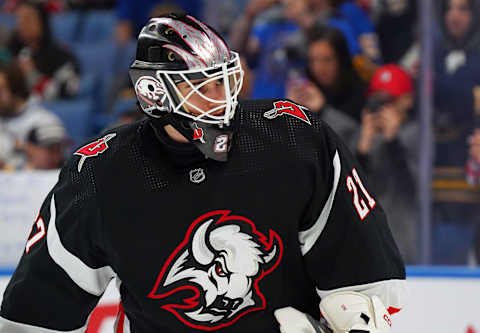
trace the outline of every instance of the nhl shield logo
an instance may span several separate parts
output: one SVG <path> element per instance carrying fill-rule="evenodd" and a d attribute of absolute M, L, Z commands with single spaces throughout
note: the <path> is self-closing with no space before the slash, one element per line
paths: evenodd
<path fill-rule="evenodd" d="M 206 178 L 206 176 L 204 170 L 205 169 L 199 168 L 191 170 L 190 169 L 189 175 L 191 183 L 192 182 L 197 184 L 203 182 Z"/>

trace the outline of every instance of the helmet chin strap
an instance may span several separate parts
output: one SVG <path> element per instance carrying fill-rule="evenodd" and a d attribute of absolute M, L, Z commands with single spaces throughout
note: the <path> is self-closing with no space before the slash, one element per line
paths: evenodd
<path fill-rule="evenodd" d="M 171 125 L 208 158 L 218 161 L 225 162 L 228 160 L 228 151 L 229 151 L 233 134 L 233 130 L 232 126 L 223 126 L 221 129 L 218 125 L 208 124 L 191 120 L 169 112 L 160 118 L 152 119 L 153 124 L 158 127 L 163 127 L 167 125 Z"/>

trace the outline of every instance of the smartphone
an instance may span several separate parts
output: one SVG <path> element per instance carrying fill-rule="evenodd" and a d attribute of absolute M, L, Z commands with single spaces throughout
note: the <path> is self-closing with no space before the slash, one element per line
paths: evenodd
<path fill-rule="evenodd" d="M 387 104 L 392 102 L 394 100 L 393 99 L 390 95 L 381 93 L 377 93 L 372 95 L 368 98 L 366 103 L 365 108 L 369 113 L 376 113 L 381 110 L 382 107 Z"/>

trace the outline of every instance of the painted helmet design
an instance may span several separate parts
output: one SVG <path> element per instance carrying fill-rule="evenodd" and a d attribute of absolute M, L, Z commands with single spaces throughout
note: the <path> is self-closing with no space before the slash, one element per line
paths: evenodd
<path fill-rule="evenodd" d="M 130 76 L 134 86 L 136 95 L 142 109 L 148 116 L 155 118 L 161 118 L 164 114 L 169 113 L 180 115 L 195 122 L 216 125 L 220 127 L 228 126 L 233 117 L 238 103 L 237 98 L 242 86 L 243 74 L 238 54 L 230 50 L 223 39 L 211 27 L 188 15 L 179 16 L 171 14 L 164 17 L 152 18 L 142 29 L 139 35 L 137 47 L 136 58 L 130 68 Z M 212 82 L 223 82 L 224 94 L 225 98 L 219 99 L 214 99 L 204 95 L 202 87 Z M 204 110 L 190 101 L 193 94 L 197 94 L 211 105 L 210 109 Z M 183 81 L 189 86 L 183 92 L 176 86 Z"/>

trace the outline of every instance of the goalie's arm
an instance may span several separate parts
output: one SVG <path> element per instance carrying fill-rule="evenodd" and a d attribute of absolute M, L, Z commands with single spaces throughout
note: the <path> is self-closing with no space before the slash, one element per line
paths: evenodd
<path fill-rule="evenodd" d="M 34 222 L 21 259 L 5 291 L 0 311 L 0 333 L 27 333 L 84 332 L 88 318 L 113 275 L 113 270 L 103 261 L 101 217 L 95 197 L 95 192 L 77 171 L 65 168 L 60 175 L 59 181 L 45 199 L 36 221 Z"/>
<path fill-rule="evenodd" d="M 317 293 L 321 299 L 336 292 L 355 291 L 371 297 L 378 296 L 392 314 L 402 308 L 405 294 L 405 267 L 388 225 L 387 219 L 379 201 L 369 187 L 367 179 L 357 161 L 337 136 L 328 126 L 324 125 L 319 133 L 319 143 L 323 152 L 319 157 L 319 167 L 317 173 L 316 191 L 305 219 L 300 228 L 299 237 L 300 245 L 307 271 L 315 283 Z"/>

